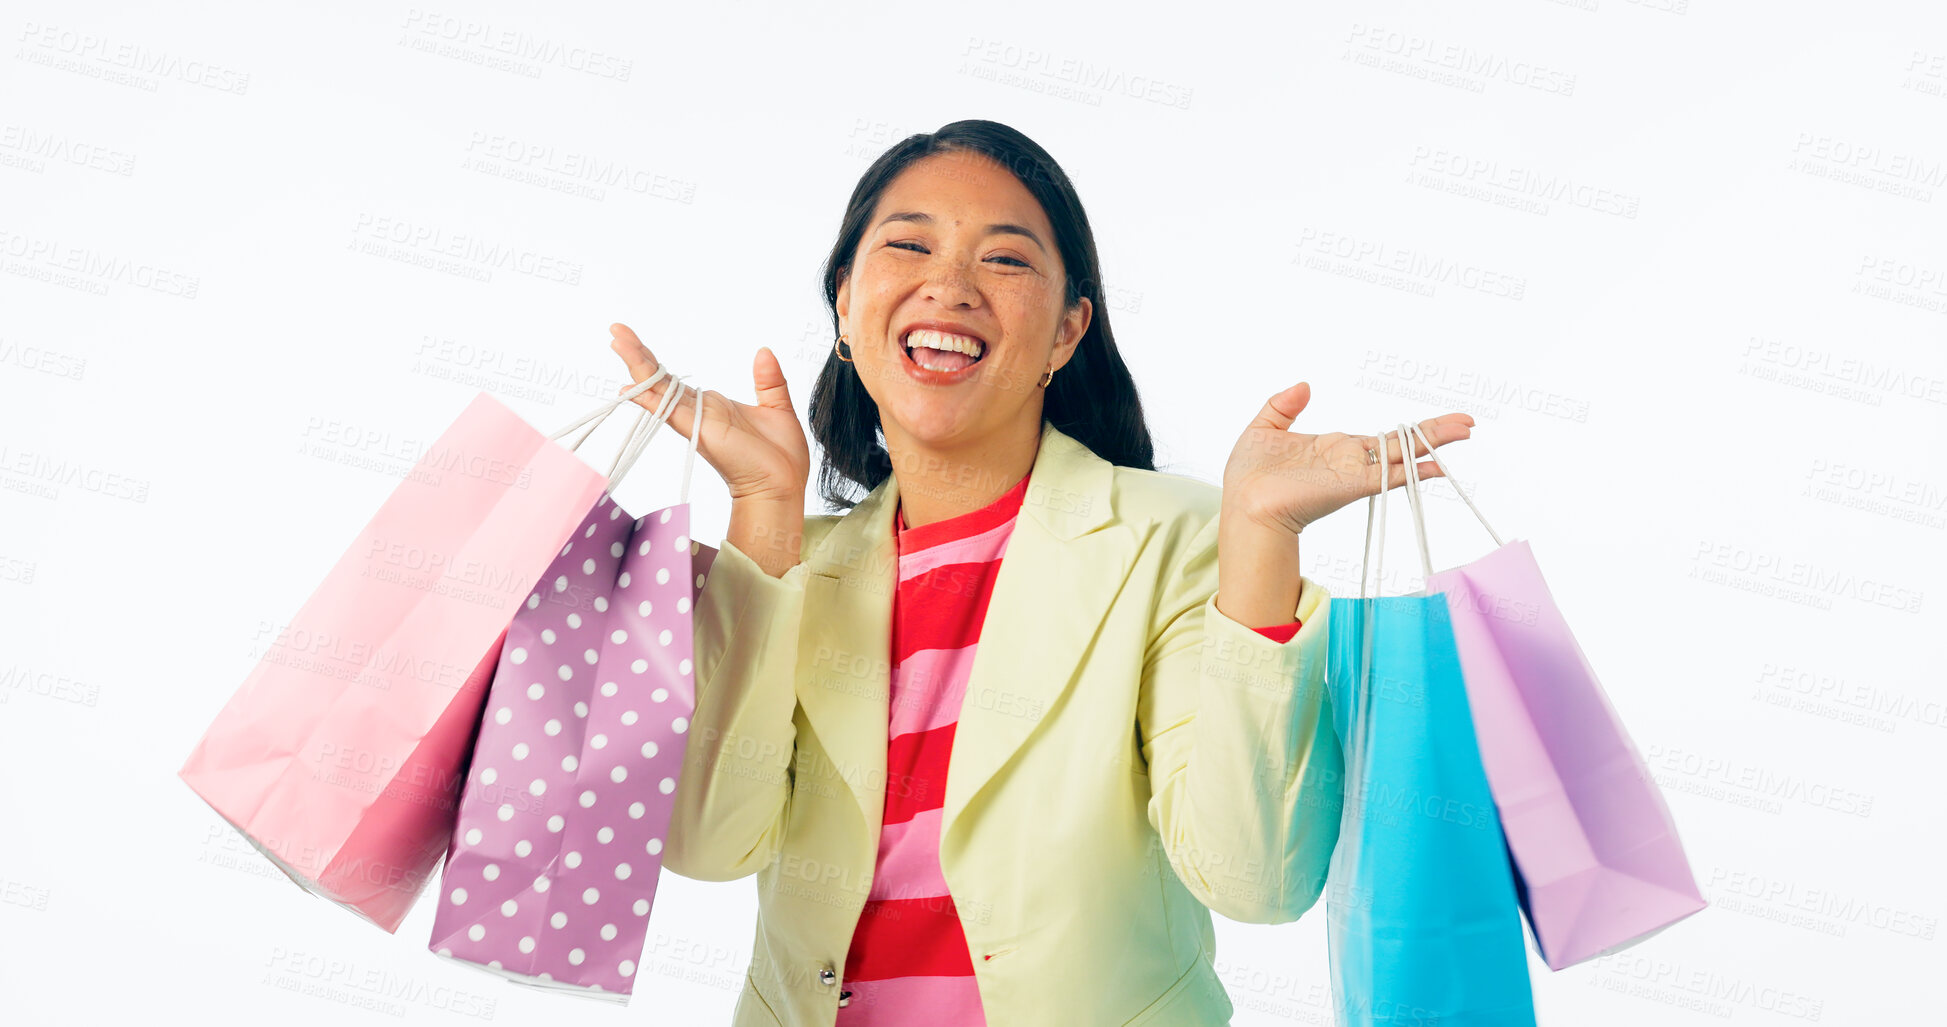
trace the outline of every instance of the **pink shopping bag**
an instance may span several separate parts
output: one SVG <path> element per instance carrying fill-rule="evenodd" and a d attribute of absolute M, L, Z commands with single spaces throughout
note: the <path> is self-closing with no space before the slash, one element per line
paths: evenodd
<path fill-rule="evenodd" d="M 441 881 L 430 948 L 438 954 L 532 986 L 626 1003 L 643 950 L 694 699 L 691 613 L 716 550 L 691 540 L 687 491 L 697 432 L 692 432 L 680 503 L 635 519 L 604 494 L 564 545 L 512 621 L 493 681 Z M 667 392 L 654 424 L 632 441 L 617 480 L 664 419 L 681 382 Z"/>
<path fill-rule="evenodd" d="M 464 761 L 504 629 L 543 569 L 603 486 L 603 477 L 483 392 L 422 455 L 215 718 L 178 773 L 181 778 L 295 882 L 395 932 L 446 846 Z"/>
<path fill-rule="evenodd" d="M 1526 541 L 1503 543 L 1453 477 L 1449 480 L 1500 548 L 1477 561 L 1432 573 L 1414 494 L 1419 542 L 1429 590 L 1447 598 L 1482 759 L 1523 891 L 1523 907 L 1545 962 L 1557 970 L 1627 947 L 1705 908 L 1669 809 L 1558 608 Z"/>

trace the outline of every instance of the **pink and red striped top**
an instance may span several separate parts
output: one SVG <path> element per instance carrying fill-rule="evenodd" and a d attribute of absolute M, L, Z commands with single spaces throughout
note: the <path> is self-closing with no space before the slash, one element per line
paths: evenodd
<path fill-rule="evenodd" d="M 985 1024 L 968 946 L 938 861 L 939 830 L 950 754 L 967 681 L 998 568 L 1027 490 L 1026 477 L 987 507 L 915 528 L 906 527 L 902 510 L 896 514 L 897 578 L 891 634 L 891 673 L 886 781 L 900 787 L 888 787 L 873 882 L 850 944 L 842 987 L 850 995 L 837 1014 L 839 1027 L 868 1027 L 912 1023 L 918 1016 L 939 1027 Z M 1277 643 L 1289 640 L 1301 626 L 1295 623 L 1257 630 Z"/>

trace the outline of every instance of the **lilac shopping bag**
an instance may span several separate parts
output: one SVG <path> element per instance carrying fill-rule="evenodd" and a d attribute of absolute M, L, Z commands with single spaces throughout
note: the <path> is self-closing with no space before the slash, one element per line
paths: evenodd
<path fill-rule="evenodd" d="M 1544 961 L 1558 970 L 1634 944 L 1705 907 L 1666 804 L 1552 596 L 1526 541 L 1504 543 L 1450 474 L 1448 479 L 1500 548 L 1478 560 L 1434 574 L 1427 557 L 1424 524 L 1416 519 L 1428 591 L 1446 595 L 1483 761 L 1523 891 L 1523 906 Z"/>
<path fill-rule="evenodd" d="M 697 432 L 693 431 L 679 504 L 634 519 L 607 494 L 596 502 L 514 618 L 489 695 L 442 880 L 430 946 L 436 953 L 530 985 L 626 1003 L 642 953 L 694 699 L 691 613 L 716 551 L 690 539 L 688 483 Z M 670 399 L 682 391 L 680 382 L 668 391 L 655 419 L 631 441 L 623 472 L 665 419 Z"/>
<path fill-rule="evenodd" d="M 603 477 L 483 392 L 421 456 L 210 724 L 178 775 L 296 883 L 394 932 L 446 848 L 467 751 L 508 621 L 602 487 Z"/>

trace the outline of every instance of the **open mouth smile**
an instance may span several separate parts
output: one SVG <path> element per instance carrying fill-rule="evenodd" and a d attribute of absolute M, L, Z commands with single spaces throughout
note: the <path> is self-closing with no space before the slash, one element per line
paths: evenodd
<path fill-rule="evenodd" d="M 901 341 L 909 360 L 926 369 L 947 372 L 958 371 L 977 363 L 985 354 L 986 346 L 976 337 L 926 328 L 916 328 L 907 333 Z"/>
<path fill-rule="evenodd" d="M 974 369 L 987 354 L 989 347 L 983 339 L 968 332 L 956 330 L 959 326 L 932 324 L 920 324 L 909 327 L 900 337 L 899 342 L 906 359 L 905 366 L 908 375 L 921 383 L 935 385 L 955 384 L 973 377 Z"/>

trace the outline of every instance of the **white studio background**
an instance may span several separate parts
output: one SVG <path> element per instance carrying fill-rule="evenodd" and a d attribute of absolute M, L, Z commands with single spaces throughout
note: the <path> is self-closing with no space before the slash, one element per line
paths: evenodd
<path fill-rule="evenodd" d="M 1556 974 L 1532 964 L 1544 1025 L 1917 1022 L 1939 1017 L 1941 778 L 1947 699 L 1941 671 L 1947 505 L 1947 11 L 1923 1 L 1837 5 L 1720 0 L 1578 0 L 1145 6 L 781 4 L 333 5 L 26 3 L 0 27 L 0 745 L 7 777 L 0 832 L 0 984 L 11 1024 L 81 1023 L 155 1014 L 210 1023 L 726 1023 L 750 952 L 755 886 L 664 877 L 634 1000 L 626 1009 L 529 991 L 431 955 L 429 900 L 391 937 L 307 895 L 276 874 L 173 775 L 206 725 L 425 444 L 482 388 L 550 431 L 626 381 L 605 326 L 629 322 L 679 374 L 747 400 L 752 352 L 776 349 L 802 408 L 830 336 L 816 277 L 858 173 L 897 138 L 971 116 L 1011 123 L 1047 147 L 1075 178 L 1098 233 L 1115 329 L 1143 392 L 1166 469 L 1215 481 L 1231 443 L 1266 395 L 1303 378 L 1316 390 L 1300 429 L 1362 432 L 1462 409 L 1479 427 L 1442 454 L 1504 535 L 1530 540 L 1579 639 L 1667 794 L 1712 908 L 1637 948 Z M 1218 960 L 1244 1026 L 1330 1021 L 1322 906 L 1291 926 L 1218 925 Z M 1307 533 L 1307 572 L 1342 595 L 1357 588 L 1361 504 Z M 1444 481 L 1430 484 L 1435 565 L 1471 561 L 1491 545 Z M 620 492 L 631 509 L 673 503 L 683 446 L 668 432 Z M 1384 591 L 1413 591 L 1420 571 L 1396 504 Z M 719 480 L 698 464 L 698 537 L 720 540 L 728 506 Z M 621 433 L 612 425 L 591 443 L 603 465 Z"/>

